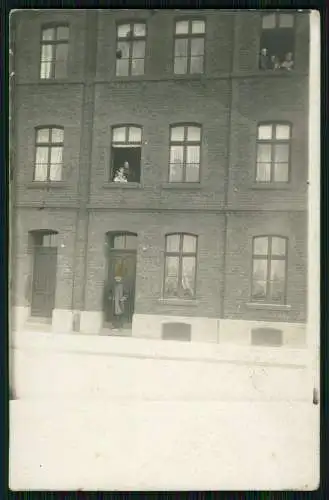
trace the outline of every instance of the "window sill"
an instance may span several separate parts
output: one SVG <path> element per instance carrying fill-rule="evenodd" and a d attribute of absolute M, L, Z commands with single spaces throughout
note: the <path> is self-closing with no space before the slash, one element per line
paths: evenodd
<path fill-rule="evenodd" d="M 200 190 L 201 188 L 201 184 L 199 183 L 187 183 L 189 182 L 184 183 L 172 182 L 167 182 L 169 183 L 164 183 L 161 185 L 162 189 L 184 190 Z"/>
<path fill-rule="evenodd" d="M 159 301 L 158 302 L 164 305 L 169 305 L 188 306 L 196 306 L 200 303 L 195 299 L 186 299 L 166 298 L 161 298 L 157 300 Z"/>
<path fill-rule="evenodd" d="M 142 187 L 143 186 L 139 183 L 131 182 L 124 183 L 116 182 L 109 182 L 103 184 L 103 188 L 108 189 L 141 189 Z"/>
<path fill-rule="evenodd" d="M 54 189 L 61 188 L 65 188 L 69 185 L 64 181 L 42 182 L 43 181 L 32 181 L 26 186 L 30 189 L 51 189 L 56 188 Z"/>
<path fill-rule="evenodd" d="M 254 183 L 251 185 L 251 189 L 258 190 L 291 190 L 292 188 L 291 184 L 289 183 Z"/>
<path fill-rule="evenodd" d="M 282 304 L 272 304 L 262 303 L 252 302 L 246 304 L 247 308 L 253 309 L 264 310 L 283 311 L 288 311 L 292 310 L 290 305 Z"/>

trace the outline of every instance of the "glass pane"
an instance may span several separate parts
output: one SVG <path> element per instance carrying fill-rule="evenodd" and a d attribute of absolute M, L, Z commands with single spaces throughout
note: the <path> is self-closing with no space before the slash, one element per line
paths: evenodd
<path fill-rule="evenodd" d="M 35 168 L 34 179 L 36 181 L 46 181 L 47 179 L 47 164 L 36 164 Z"/>
<path fill-rule="evenodd" d="M 290 126 L 288 125 L 277 125 L 276 128 L 276 138 L 279 139 L 289 139 L 290 137 Z"/>
<path fill-rule="evenodd" d="M 188 182 L 199 182 L 199 164 L 187 164 L 186 167 L 186 176 L 185 181 Z"/>
<path fill-rule="evenodd" d="M 117 50 L 120 51 L 121 51 L 121 57 L 122 59 L 126 59 L 129 58 L 129 54 L 130 44 L 129 42 L 118 42 L 117 46 Z M 120 59 L 117 59 L 117 61 L 120 61 Z"/>
<path fill-rule="evenodd" d="M 253 278 L 252 295 L 253 299 L 260 300 L 264 299 L 266 296 L 266 290 L 267 268 L 267 261 L 263 260 L 253 259 Z"/>
<path fill-rule="evenodd" d="M 271 260 L 271 275 L 270 277 L 271 281 L 284 281 L 285 275 L 285 267 L 286 265 L 285 260 Z"/>
<path fill-rule="evenodd" d="M 286 239 L 277 237 L 273 237 L 272 240 L 272 256 L 285 256 L 286 254 Z"/>
<path fill-rule="evenodd" d="M 175 42 L 175 56 L 178 57 L 187 57 L 188 40 L 183 38 L 184 39 L 177 39 Z"/>
<path fill-rule="evenodd" d="M 49 28 L 47 29 L 43 29 L 42 32 L 42 40 L 54 40 L 55 36 L 55 29 L 53 28 Z"/>
<path fill-rule="evenodd" d="M 272 125 L 262 125 L 258 127 L 258 139 L 264 140 L 273 138 L 272 137 Z"/>
<path fill-rule="evenodd" d="M 59 181 L 61 180 L 62 172 L 62 164 L 52 164 L 50 167 L 50 180 L 53 181 Z"/>
<path fill-rule="evenodd" d="M 135 58 L 144 58 L 145 54 L 145 41 L 139 41 L 133 43 L 132 57 Z"/>
<path fill-rule="evenodd" d="M 282 163 L 287 163 L 289 159 L 289 145 L 287 144 L 277 144 L 276 146 L 275 144 L 274 155 L 274 161 L 277 163 L 284 162 Z"/>
<path fill-rule="evenodd" d="M 169 182 L 182 182 L 183 180 L 183 165 L 181 164 L 171 164 L 170 167 L 169 178 Z"/>
<path fill-rule="evenodd" d="M 180 235 L 176 234 L 172 235 L 168 235 L 166 238 L 166 252 L 177 252 L 179 251 L 180 239 Z"/>
<path fill-rule="evenodd" d="M 193 21 L 192 22 L 192 33 L 196 34 L 197 33 L 204 33 L 205 31 L 205 22 L 201 20 L 195 20 Z"/>
<path fill-rule="evenodd" d="M 173 164 L 182 164 L 183 162 L 183 146 L 171 146 L 170 151 L 170 163 Z"/>
<path fill-rule="evenodd" d="M 54 143 L 62 143 L 63 141 L 64 131 L 61 129 L 53 128 L 51 131 L 51 142 Z"/>
<path fill-rule="evenodd" d="M 257 166 L 257 170 L 256 181 L 259 182 L 270 182 L 271 178 L 271 164 L 269 163 L 258 163 Z"/>
<path fill-rule="evenodd" d="M 285 13 L 287 14 L 280 14 L 279 17 L 279 26 L 282 28 L 289 28 L 293 27 L 294 23 L 294 16 L 293 14 L 289 14 Z"/>
<path fill-rule="evenodd" d="M 198 146 L 188 146 L 187 149 L 187 154 L 186 159 L 187 157 L 186 163 L 193 164 L 199 164 L 200 160 L 200 147 Z"/>
<path fill-rule="evenodd" d="M 187 140 L 190 141 L 200 141 L 201 130 L 200 127 L 190 127 L 189 125 L 187 132 Z"/>
<path fill-rule="evenodd" d="M 129 24 L 124 24 L 126 25 L 122 25 L 118 26 L 117 31 L 117 36 L 120 38 L 124 38 L 128 36 L 129 36 L 131 29 Z"/>
<path fill-rule="evenodd" d="M 60 40 L 67 40 L 69 37 L 69 28 L 67 27 L 62 26 L 57 28 L 57 39 Z"/>
<path fill-rule="evenodd" d="M 146 34 L 146 29 L 145 24 L 139 23 L 133 25 L 133 32 L 134 36 L 140 36 L 144 37 Z"/>
<path fill-rule="evenodd" d="M 195 271 L 195 257 L 184 257 L 182 260 L 182 281 L 181 281 L 183 297 L 189 298 L 194 296 Z"/>
<path fill-rule="evenodd" d="M 265 300 L 266 296 L 266 281 L 262 281 L 258 280 L 253 282 L 252 291 L 252 299 L 255 300 Z"/>
<path fill-rule="evenodd" d="M 174 73 L 177 74 L 186 74 L 187 72 L 187 58 L 185 57 L 175 57 L 174 64 Z"/>
<path fill-rule="evenodd" d="M 275 28 L 275 22 L 276 20 L 274 12 L 273 14 L 268 14 L 263 16 L 262 19 L 262 28 L 265 29 L 270 29 Z"/>
<path fill-rule="evenodd" d="M 140 143 L 141 141 L 141 129 L 137 127 L 129 127 L 128 136 L 129 143 L 130 142 L 136 142 Z"/>
<path fill-rule="evenodd" d="M 62 162 L 62 156 L 63 148 L 61 147 L 52 147 L 51 150 L 51 163 L 54 164 L 61 164 Z"/>
<path fill-rule="evenodd" d="M 196 57 L 191 57 L 190 66 L 190 73 L 193 74 L 199 74 L 203 72 L 203 56 L 199 57 L 200 56 L 194 56 Z"/>
<path fill-rule="evenodd" d="M 46 234 L 42 236 L 42 246 L 47 247 L 56 247 L 57 245 L 57 234 Z"/>
<path fill-rule="evenodd" d="M 125 247 L 125 235 L 117 235 L 113 237 L 113 247 L 111 248 L 118 249 L 124 249 Z"/>
<path fill-rule="evenodd" d="M 285 282 L 283 281 L 273 281 L 269 283 L 270 287 L 270 300 L 273 302 L 279 303 L 283 304 L 285 301 Z"/>
<path fill-rule="evenodd" d="M 279 163 L 274 165 L 274 181 L 277 182 L 288 182 L 289 180 L 289 164 L 287 163 Z"/>
<path fill-rule="evenodd" d="M 187 34 L 188 32 L 188 21 L 180 21 L 176 22 L 176 34 Z"/>
<path fill-rule="evenodd" d="M 41 59 L 43 62 L 48 62 L 53 60 L 53 51 L 54 47 L 55 46 L 46 44 L 42 46 L 42 50 Z"/>
<path fill-rule="evenodd" d="M 204 52 L 204 39 L 202 38 L 191 39 L 191 55 L 194 56 L 203 56 Z"/>
<path fill-rule="evenodd" d="M 255 255 L 267 255 L 268 253 L 268 237 L 256 237 L 258 238 L 254 238 L 254 242 L 253 253 Z"/>
<path fill-rule="evenodd" d="M 164 291 L 167 296 L 171 296 L 176 297 L 178 294 L 178 280 L 179 258 L 177 257 L 166 257 L 165 276 L 165 282 Z"/>
<path fill-rule="evenodd" d="M 47 164 L 48 162 L 48 147 L 37 147 L 36 156 L 36 164 Z"/>
<path fill-rule="evenodd" d="M 37 142 L 40 143 L 48 143 L 49 141 L 49 129 L 39 129 L 37 132 Z"/>
<path fill-rule="evenodd" d="M 40 74 L 40 78 L 43 79 L 47 79 L 51 78 L 52 71 L 51 73 L 52 65 L 52 63 L 50 62 L 43 62 L 41 63 Z"/>
<path fill-rule="evenodd" d="M 128 59 L 117 59 L 116 62 L 116 75 L 119 76 L 128 76 L 129 72 L 129 63 Z"/>
<path fill-rule="evenodd" d="M 133 75 L 143 75 L 144 73 L 144 59 L 134 59 L 132 60 L 131 73 Z"/>
<path fill-rule="evenodd" d="M 137 247 L 137 239 L 136 235 L 126 235 L 126 249 L 131 249 L 129 250 L 136 249 Z"/>
<path fill-rule="evenodd" d="M 186 253 L 195 253 L 196 251 L 196 237 L 191 235 L 183 235 L 183 252 Z"/>
<path fill-rule="evenodd" d="M 171 141 L 176 141 L 183 142 L 184 140 L 184 127 L 172 127 L 171 130 Z"/>
<path fill-rule="evenodd" d="M 124 127 L 113 128 L 112 142 L 126 142 L 126 128 Z"/>
<path fill-rule="evenodd" d="M 65 78 L 67 74 L 67 61 L 65 60 L 59 60 L 55 62 L 55 78 Z"/>
<path fill-rule="evenodd" d="M 56 60 L 59 61 L 65 61 L 67 60 L 68 50 L 68 44 L 57 44 L 56 47 Z"/>
<path fill-rule="evenodd" d="M 273 147 L 269 144 L 258 144 L 257 149 L 257 162 L 260 163 L 264 163 L 271 162 L 271 147 Z"/>

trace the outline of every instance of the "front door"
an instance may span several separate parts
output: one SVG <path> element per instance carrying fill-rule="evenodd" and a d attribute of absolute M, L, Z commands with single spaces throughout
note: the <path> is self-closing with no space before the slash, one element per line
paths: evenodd
<path fill-rule="evenodd" d="M 108 270 L 108 281 L 106 302 L 105 309 L 105 321 L 111 323 L 115 322 L 116 310 L 115 305 L 116 289 L 117 283 L 114 277 L 119 276 L 122 284 L 124 299 L 122 307 L 122 325 L 127 326 L 131 324 L 134 311 L 135 295 L 136 265 L 136 252 L 118 251 L 114 250 L 110 252 Z"/>
<path fill-rule="evenodd" d="M 33 274 L 32 292 L 31 311 L 31 315 L 40 317 L 51 318 L 55 303 L 56 278 L 57 260 L 57 247 L 50 247 L 36 246 L 35 248 Z"/>

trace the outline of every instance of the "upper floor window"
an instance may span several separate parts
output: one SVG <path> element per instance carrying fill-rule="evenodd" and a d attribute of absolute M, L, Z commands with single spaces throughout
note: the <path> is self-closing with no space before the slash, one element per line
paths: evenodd
<path fill-rule="evenodd" d="M 146 27 L 145 23 L 130 23 L 128 24 L 121 24 L 117 26 L 116 74 L 117 76 L 144 75 L 146 35 Z"/>
<path fill-rule="evenodd" d="M 201 138 L 201 127 L 194 125 L 179 125 L 170 127 L 170 154 L 169 177 L 169 182 L 199 182 Z"/>
<path fill-rule="evenodd" d="M 51 127 L 49 128 L 40 128 L 36 130 L 36 153 L 35 158 L 34 181 L 60 181 L 62 178 L 63 156 L 64 136 L 64 130 L 61 128 Z"/>
<path fill-rule="evenodd" d="M 135 182 L 139 183 L 141 175 L 141 158 L 142 136 L 142 128 L 135 126 L 121 126 L 112 128 L 112 156 L 110 180 L 117 183 Z"/>
<path fill-rule="evenodd" d="M 287 239 L 282 237 L 274 236 L 262 236 L 253 238 L 252 273 L 252 300 L 259 302 L 284 304 L 286 299 L 287 275 L 286 277 L 287 257 Z"/>
<path fill-rule="evenodd" d="M 256 181 L 266 183 L 285 182 L 289 182 L 290 158 L 291 125 L 284 123 L 278 124 L 261 124 L 258 126 L 257 149 Z"/>
<path fill-rule="evenodd" d="M 164 297 L 183 298 L 195 298 L 196 276 L 197 236 L 189 234 L 170 234 L 166 236 L 165 259 L 164 292 Z"/>
<path fill-rule="evenodd" d="M 174 74 L 201 74 L 204 70 L 204 56 L 205 34 L 205 20 L 182 20 L 176 22 L 175 31 Z"/>
<path fill-rule="evenodd" d="M 292 70 L 294 66 L 294 15 L 291 13 L 267 13 L 262 16 L 262 26 L 259 63 L 259 68 L 263 70 Z"/>
<path fill-rule="evenodd" d="M 108 234 L 110 247 L 111 250 L 120 250 L 136 251 L 137 247 L 137 235 L 133 233 L 125 232 L 120 232 L 116 233 Z"/>
<path fill-rule="evenodd" d="M 41 48 L 41 54 L 40 77 L 42 79 L 58 79 L 65 78 L 67 74 L 68 46 L 69 34 L 69 30 L 68 26 L 55 26 L 42 29 Z"/>

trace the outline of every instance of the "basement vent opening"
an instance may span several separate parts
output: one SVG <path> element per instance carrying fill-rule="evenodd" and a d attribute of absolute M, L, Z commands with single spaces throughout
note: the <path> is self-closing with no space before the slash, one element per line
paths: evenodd
<path fill-rule="evenodd" d="M 282 331 L 278 329 L 270 328 L 256 328 L 251 331 L 251 341 L 252 345 L 265 346 L 270 346 L 274 347 L 282 345 Z"/>
<path fill-rule="evenodd" d="M 191 325 L 184 323 L 164 323 L 162 327 L 162 340 L 169 340 L 184 341 L 191 342 Z"/>

